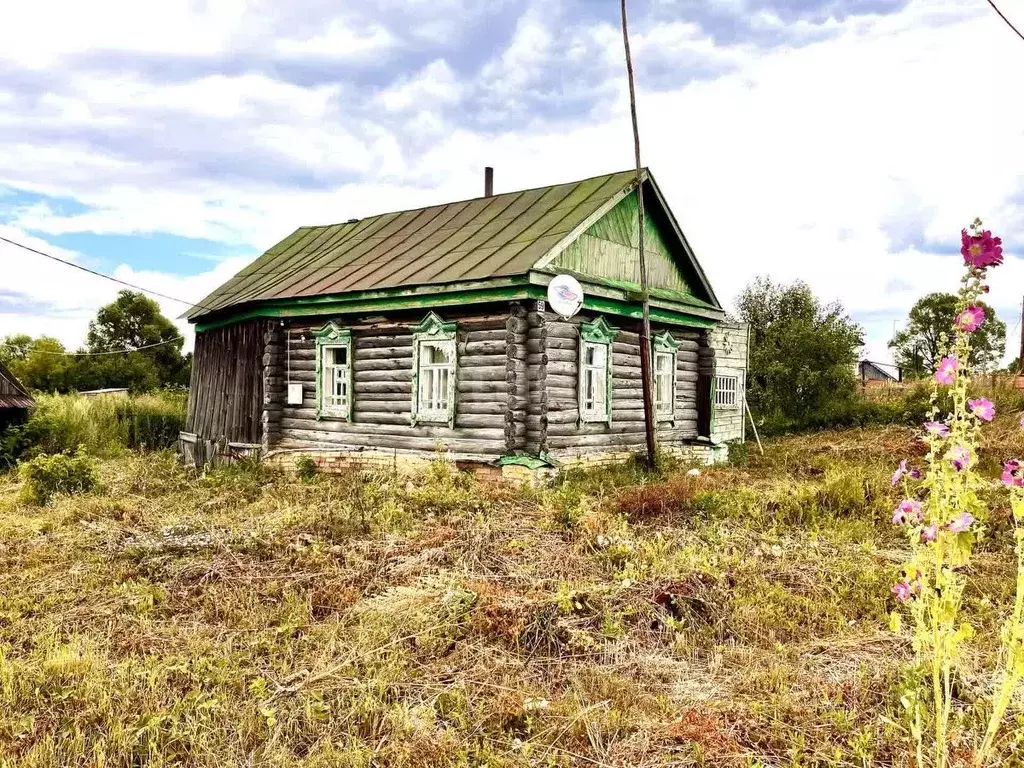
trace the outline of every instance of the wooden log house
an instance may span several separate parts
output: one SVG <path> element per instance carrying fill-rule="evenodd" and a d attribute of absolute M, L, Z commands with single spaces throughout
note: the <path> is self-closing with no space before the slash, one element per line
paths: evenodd
<path fill-rule="evenodd" d="M 28 392 L 6 366 L 0 363 L 0 431 L 11 425 L 24 422 L 28 417 L 30 410 L 35 406 L 35 401 Z"/>
<path fill-rule="evenodd" d="M 187 316 L 197 327 L 187 426 L 181 442 L 186 457 L 201 462 L 222 453 L 286 457 L 310 453 L 322 462 L 431 457 L 441 450 L 456 460 L 533 467 L 621 457 L 644 446 L 639 340 L 638 191 L 633 171 L 371 217 L 329 226 L 300 227 L 191 309 Z M 644 171 L 643 188 L 658 438 L 661 445 L 708 461 L 722 453 L 714 423 L 730 424 L 728 438 L 742 438 L 743 371 L 730 379 L 731 394 L 716 406 L 716 328 L 722 327 L 724 312 L 652 175 Z M 587 294 L 581 311 L 570 319 L 559 318 L 545 303 L 547 284 L 558 274 L 575 275 Z M 733 354 L 729 364 L 745 369 L 745 335 L 741 359 Z"/>

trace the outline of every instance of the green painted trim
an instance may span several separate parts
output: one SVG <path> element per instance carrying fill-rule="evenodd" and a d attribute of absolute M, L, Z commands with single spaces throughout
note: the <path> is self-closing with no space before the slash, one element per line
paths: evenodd
<path fill-rule="evenodd" d="M 351 331 L 340 327 L 331 321 L 313 333 L 315 344 L 316 417 L 318 421 L 325 416 L 351 421 L 354 388 L 353 375 L 354 364 L 352 338 Z M 341 412 L 325 409 L 323 401 L 323 351 L 325 347 L 345 347 L 348 364 L 348 395 L 344 410 Z"/>
<path fill-rule="evenodd" d="M 665 330 L 661 334 L 654 336 L 653 342 L 655 351 L 669 352 L 674 353 L 679 349 L 681 342 L 675 339 L 669 331 Z"/>
<path fill-rule="evenodd" d="M 600 317 L 591 323 L 582 323 L 580 326 L 580 335 L 583 340 L 590 342 L 603 343 L 607 344 L 612 342 L 618 333 L 618 329 L 610 325 L 604 317 Z"/>
<path fill-rule="evenodd" d="M 605 422 L 610 425 L 612 421 L 612 381 L 612 344 L 618 332 L 604 317 L 600 317 L 591 323 L 582 323 L 579 327 L 577 390 L 578 394 L 578 410 L 580 422 Z M 605 370 L 606 374 L 605 415 L 585 414 L 585 354 L 587 345 L 601 345 L 605 347 Z"/>
<path fill-rule="evenodd" d="M 448 393 L 447 422 L 449 427 L 454 427 L 457 387 L 458 365 L 458 346 L 456 336 L 457 326 L 455 322 L 445 322 L 431 310 L 420 323 L 413 327 L 412 392 L 412 400 L 410 414 L 411 425 L 415 426 L 420 423 L 437 423 L 423 421 L 419 409 L 420 351 L 421 344 L 425 342 L 450 342 L 452 350 L 452 372 L 448 382 Z"/>
<path fill-rule="evenodd" d="M 499 467 L 511 465 L 523 466 L 529 469 L 533 470 L 545 467 L 553 467 L 558 466 L 544 453 L 536 455 L 516 454 L 503 455 L 492 464 Z"/>
<path fill-rule="evenodd" d="M 312 301 L 294 299 L 262 303 L 243 311 L 220 318 L 196 323 L 196 332 L 202 332 L 257 318 L 282 318 L 305 317 L 394 310 L 417 309 L 523 299 L 543 299 L 546 295 L 545 291 L 524 283 L 520 285 L 500 287 L 483 287 L 471 290 L 457 290 L 446 293 L 412 294 L 380 297 L 363 298 L 362 294 L 355 293 L 350 296 L 317 297 Z"/>
<path fill-rule="evenodd" d="M 315 297 L 311 300 L 294 299 L 262 303 L 240 312 L 217 319 L 196 323 L 196 332 L 208 331 L 252 319 L 263 318 L 277 319 L 416 309 L 430 309 L 450 306 L 529 299 L 546 299 L 546 284 L 551 281 L 549 275 L 547 280 L 502 287 L 482 287 L 471 290 L 390 296 L 375 298 L 362 298 L 362 293 L 349 296 Z M 710 328 L 719 323 L 721 313 L 708 311 L 708 316 L 704 316 L 701 309 L 661 300 L 651 302 L 651 319 L 657 322 L 687 327 Z M 618 295 L 594 295 L 592 286 L 584 285 L 585 291 L 584 308 L 596 312 L 637 319 L 642 318 L 642 307 L 619 290 Z"/>

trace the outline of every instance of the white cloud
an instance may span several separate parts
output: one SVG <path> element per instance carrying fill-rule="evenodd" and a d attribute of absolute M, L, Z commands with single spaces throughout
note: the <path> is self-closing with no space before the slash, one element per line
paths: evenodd
<path fill-rule="evenodd" d="M 645 163 L 651 166 L 722 299 L 729 302 L 755 274 L 808 281 L 823 300 L 839 299 L 853 312 L 868 319 L 870 356 L 887 360 L 885 340 L 916 298 L 929 291 L 955 288 L 960 266 L 955 256 L 920 252 L 931 242 L 956 243 L 960 227 L 979 214 L 996 229 L 1024 236 L 1024 156 L 1019 152 L 1024 106 L 1016 97 L 1016 74 L 1024 70 L 1024 46 L 987 7 L 967 8 L 954 0 L 915 0 L 897 13 L 782 24 L 778 15 L 760 11 L 753 25 L 765 33 L 785 32 L 788 45 L 722 44 L 711 31 L 690 22 L 632 23 L 640 83 L 639 115 Z M 162 84 L 144 75 L 70 71 L 67 86 L 25 107 L 0 84 L 0 99 L 17 106 L 0 111 L 0 127 L 18 131 L 18 142 L 0 142 L 0 180 L 10 187 L 76 199 L 91 210 L 67 214 L 42 203 L 20 209 L 14 226 L 48 234 L 166 232 L 264 249 L 300 224 L 328 222 L 480 194 L 482 166 L 495 165 L 497 190 L 537 186 L 630 167 L 632 147 L 618 27 L 610 21 L 560 28 L 539 8 L 522 13 L 509 42 L 469 74 L 456 55 L 427 57 L 369 90 L 342 75 L 329 86 L 308 74 L 291 82 L 276 70 L 184 77 Z M 209 55 L 273 32 L 247 9 L 216 5 L 208 29 L 184 41 L 169 36 L 207 18 L 164 9 L 164 29 L 140 31 L 134 10 L 113 27 L 83 17 L 81 36 L 58 31 L 35 51 L 9 31 L 0 31 L 0 58 L 38 67 L 89 49 L 174 52 L 186 57 Z M 269 47 L 296 64 L 307 55 L 362 58 L 403 46 L 382 24 L 347 21 L 291 28 Z M 116 289 L 85 294 L 63 288 L 59 277 L 26 260 L 16 289 L 72 310 L 111 297 Z M 128 125 L 158 134 L 165 143 L 138 153 L 110 142 L 44 138 L 56 127 L 116 132 Z M 996 273 L 991 299 L 1013 327 L 1024 261 L 1013 257 Z M 27 39 L 42 38 L 42 12 L 20 5 Z M 490 130 L 479 129 L 481 115 L 514 115 L 525 103 L 531 110 L 520 122 L 496 121 Z M 202 286 L 177 284 L 188 299 L 206 294 Z M 18 318 L 40 332 L 58 320 Z M 139 274 L 136 278 L 170 284 L 168 276 Z M 290 182 L 257 173 L 266 165 Z M 660 70 L 652 82 L 642 76 L 655 62 Z M 220 279 L 223 264 L 198 280 Z M 1008 251 L 1024 258 L 1024 249 L 1010 241 Z"/>

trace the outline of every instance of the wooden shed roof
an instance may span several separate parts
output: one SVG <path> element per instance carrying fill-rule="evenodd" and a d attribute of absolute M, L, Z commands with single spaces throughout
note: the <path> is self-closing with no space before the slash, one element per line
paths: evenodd
<path fill-rule="evenodd" d="M 34 400 L 5 366 L 0 362 L 0 408 L 30 408 L 34 406 Z"/>
<path fill-rule="evenodd" d="M 184 314 L 192 321 L 232 308 L 269 301 L 475 281 L 526 274 L 558 252 L 635 187 L 635 171 L 626 171 L 572 182 L 373 216 L 327 226 L 303 226 L 269 250 Z M 717 308 L 719 304 L 691 252 L 690 257 L 707 301 L 694 300 L 702 306 Z M 665 204 L 654 182 L 645 171 L 645 186 L 652 185 L 658 202 Z"/>

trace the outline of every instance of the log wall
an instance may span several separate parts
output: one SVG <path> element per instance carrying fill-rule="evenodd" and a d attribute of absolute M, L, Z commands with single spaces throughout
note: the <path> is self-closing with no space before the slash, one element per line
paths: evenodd
<path fill-rule="evenodd" d="M 548 312 L 539 326 L 544 328 L 545 370 L 543 399 L 546 412 L 543 418 L 544 443 L 554 457 L 642 449 L 645 441 L 639 335 L 632 328 L 619 330 L 612 347 L 612 424 L 602 422 L 580 423 L 577 392 L 579 345 L 579 324 L 597 319 L 595 315 L 585 314 L 566 321 Z M 659 422 L 656 431 L 659 443 L 678 444 L 698 437 L 697 379 L 700 373 L 714 369 L 714 352 L 709 345 L 707 331 L 674 327 L 654 326 L 652 336 L 667 329 L 680 344 L 676 366 L 675 420 Z M 610 318 L 611 323 L 621 328 L 624 324 L 617 318 Z"/>
<path fill-rule="evenodd" d="M 745 414 L 744 409 L 746 374 L 748 362 L 748 326 L 743 323 L 722 323 L 714 328 L 710 335 L 710 344 L 715 354 L 715 375 L 735 376 L 737 380 L 737 401 L 735 406 L 717 406 L 713 409 L 711 431 L 714 440 L 720 442 L 735 440 L 743 440 L 745 436 Z"/>
<path fill-rule="evenodd" d="M 186 432 L 198 435 L 201 439 L 241 443 L 261 443 L 263 438 L 264 377 L 263 362 L 267 332 L 271 329 L 272 320 L 252 320 L 197 334 L 191 375 Z"/>
<path fill-rule="evenodd" d="M 316 318 L 289 321 L 282 333 L 281 354 L 271 355 L 266 378 L 273 397 L 267 409 L 280 405 L 280 418 L 268 444 L 275 448 L 364 448 L 433 451 L 443 448 L 457 454 L 496 458 L 525 443 L 525 311 L 505 304 L 462 313 L 446 310 L 436 313 L 445 321 L 456 321 L 457 353 L 455 427 L 444 424 L 411 424 L 413 327 L 427 314 L 423 311 L 371 321 L 354 322 L 349 318 Z M 353 332 L 353 402 L 352 420 L 316 416 L 315 345 L 312 333 L 331 319 Z M 286 405 L 287 382 L 303 385 L 302 406 Z"/>

